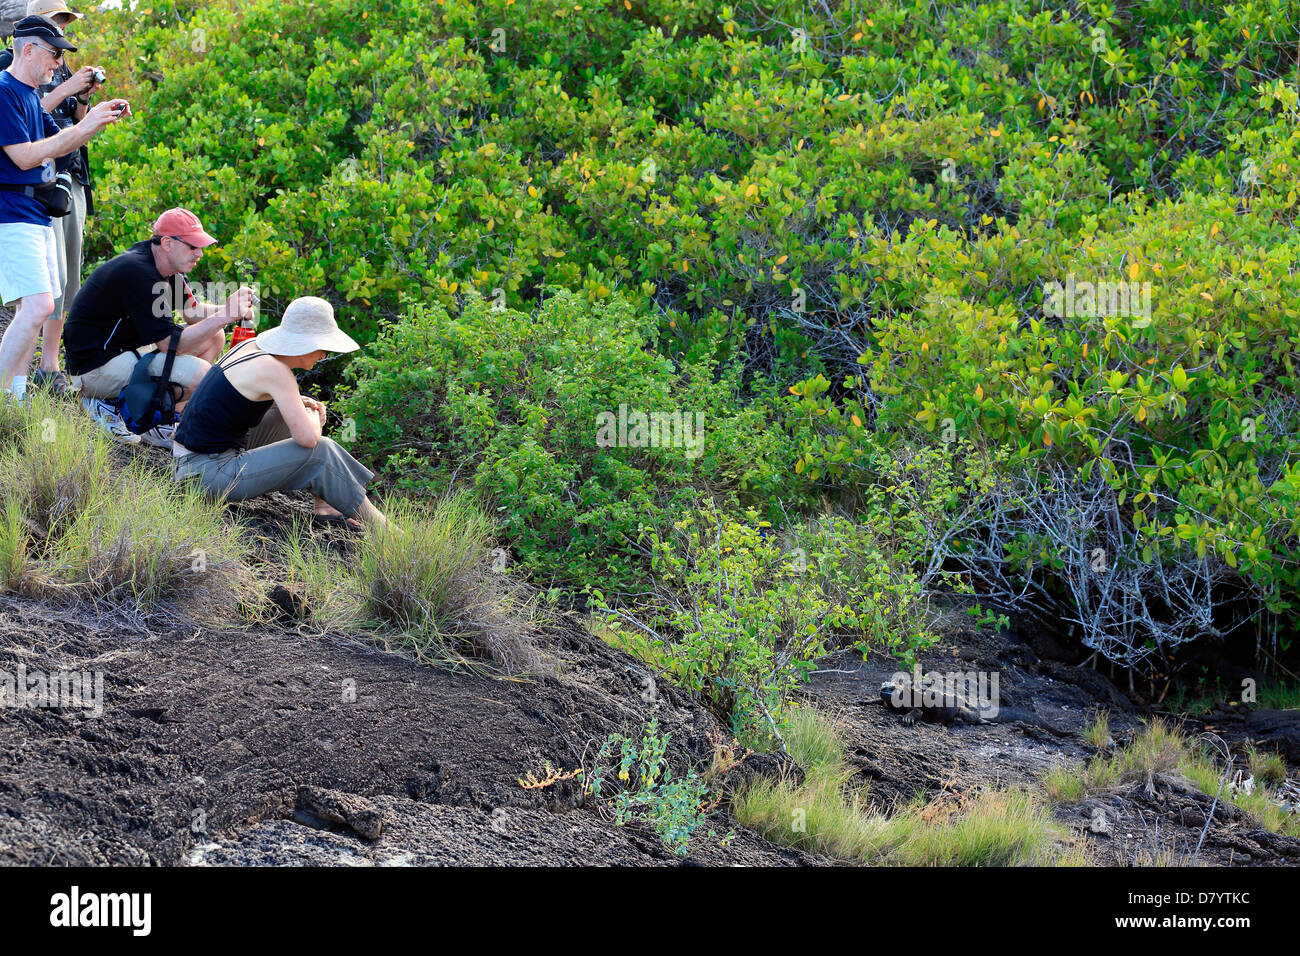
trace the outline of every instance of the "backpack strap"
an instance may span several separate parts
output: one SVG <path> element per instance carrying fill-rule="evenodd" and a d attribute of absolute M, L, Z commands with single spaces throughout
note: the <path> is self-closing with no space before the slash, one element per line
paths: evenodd
<path fill-rule="evenodd" d="M 170 376 L 174 363 L 178 348 L 182 330 L 177 327 L 173 327 L 170 338 L 170 341 L 161 378 L 170 384 Z"/>

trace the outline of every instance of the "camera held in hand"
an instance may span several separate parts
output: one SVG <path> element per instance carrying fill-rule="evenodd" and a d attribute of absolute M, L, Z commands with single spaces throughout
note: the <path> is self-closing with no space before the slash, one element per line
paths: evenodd
<path fill-rule="evenodd" d="M 104 84 L 106 77 L 106 73 L 102 70 L 95 67 L 92 71 L 93 84 L 98 85 Z"/>

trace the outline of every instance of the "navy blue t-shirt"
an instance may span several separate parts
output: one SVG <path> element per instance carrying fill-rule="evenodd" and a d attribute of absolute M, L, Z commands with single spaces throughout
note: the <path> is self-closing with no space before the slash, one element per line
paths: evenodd
<path fill-rule="evenodd" d="M 35 88 L 27 85 L 6 69 L 0 73 L 0 147 L 21 143 L 36 142 L 57 134 L 60 130 L 49 113 L 42 108 Z M 52 219 L 36 199 L 15 191 L 0 189 L 0 223 L 26 222 L 41 225 L 51 225 Z M 11 161 L 4 149 L 0 148 L 0 183 L 34 185 L 42 183 L 42 167 L 38 166 L 29 170 L 21 170 Z"/>

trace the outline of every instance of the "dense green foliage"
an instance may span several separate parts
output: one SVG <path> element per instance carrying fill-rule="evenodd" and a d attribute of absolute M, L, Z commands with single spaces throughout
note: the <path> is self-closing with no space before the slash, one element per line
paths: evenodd
<path fill-rule="evenodd" d="M 561 290 L 534 315 L 510 309 L 495 310 L 474 292 L 454 319 L 440 305 L 413 308 L 352 365 L 359 383 L 338 407 L 351 421 L 362 456 L 392 453 L 385 466 L 402 490 L 437 494 L 455 476 L 472 480 L 494 504 L 496 517 L 518 560 L 534 575 L 573 587 L 598 581 L 608 588 L 632 587 L 645 573 L 646 533 L 664 529 L 692 503 L 698 489 L 707 488 L 719 495 L 769 504 L 778 497 L 793 470 L 793 444 L 772 426 L 763 403 L 740 403 L 736 371 L 722 371 L 707 359 L 676 368 L 652 348 L 653 324 L 619 299 L 590 305 L 573 293 Z M 619 405 L 648 412 L 685 413 L 696 445 L 596 446 L 597 420 L 602 413 L 618 416 Z"/>
<path fill-rule="evenodd" d="M 102 136 L 93 151 L 103 198 L 90 248 L 102 256 L 140 236 L 157 210 L 177 202 L 199 210 L 219 238 L 198 278 L 259 280 L 272 312 L 300 292 L 330 296 L 348 330 L 375 348 L 352 364 L 356 385 L 346 402 L 361 448 L 409 490 L 436 491 L 470 477 L 491 500 L 513 554 L 543 582 L 634 592 L 651 572 L 652 546 L 705 495 L 766 520 L 831 504 L 869 524 L 891 473 L 926 448 L 952 460 L 940 515 L 960 517 L 960 534 L 923 519 L 903 557 L 920 575 L 979 543 L 1047 598 L 1063 594 L 1062 540 L 1096 534 L 1062 508 L 1058 538 L 1018 533 L 1001 541 L 988 521 L 1056 504 L 1101 481 L 1121 525 L 1095 541 L 1119 573 L 1178 566 L 1216 595 L 1241 595 L 1254 628 L 1289 619 L 1300 582 L 1295 360 L 1300 149 L 1294 0 L 1219 5 L 1161 0 L 1140 4 L 886 0 L 869 6 L 653 0 L 616 4 L 324 0 L 296 5 L 214 2 L 95 17 L 81 29 L 138 115 Z M 677 448 L 598 447 L 596 417 L 620 407 L 705 412 L 707 437 L 698 459 Z M 1193 608 L 1176 636 L 1137 620 L 1109 653 L 1132 663 L 1136 644 L 1158 645 L 1160 667 L 1177 641 L 1231 630 L 1227 615 Z M 1050 284 L 1123 287 L 1123 297 L 1054 302 Z M 959 476 L 992 470 L 1023 482 L 996 501 Z"/>

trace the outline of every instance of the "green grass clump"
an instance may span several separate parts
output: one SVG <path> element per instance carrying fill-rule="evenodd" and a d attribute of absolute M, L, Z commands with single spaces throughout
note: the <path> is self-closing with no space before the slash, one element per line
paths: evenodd
<path fill-rule="evenodd" d="M 1287 778 L 1287 767 L 1285 761 L 1279 753 L 1262 751 L 1250 744 L 1247 748 L 1247 757 L 1249 772 L 1261 783 L 1274 786 L 1280 785 Z"/>
<path fill-rule="evenodd" d="M 1239 686 L 1229 690 L 1216 678 L 1213 693 L 1193 695 L 1185 688 L 1178 688 L 1168 699 L 1165 705 L 1171 713 L 1186 716 L 1199 716 L 1217 708 L 1240 704 L 1242 690 Z M 1300 683 L 1277 682 L 1260 685 L 1256 691 L 1256 700 L 1249 702 L 1249 706 L 1269 709 L 1300 709 Z"/>
<path fill-rule="evenodd" d="M 1050 800 L 1062 803 L 1078 803 L 1088 795 L 1105 792 L 1124 785 L 1149 783 L 1157 774 L 1181 777 L 1205 793 L 1231 802 L 1253 816 L 1267 829 L 1287 835 L 1300 836 L 1300 816 L 1284 811 L 1274 800 L 1275 789 L 1286 777 L 1286 766 L 1278 755 L 1262 753 L 1253 747 L 1247 749 L 1246 760 L 1238 765 L 1257 780 L 1252 793 L 1223 784 L 1224 768 L 1211 752 L 1169 722 L 1156 717 L 1128 744 L 1110 755 L 1098 755 L 1081 764 L 1054 767 L 1042 780 Z"/>
<path fill-rule="evenodd" d="M 1259 688 L 1258 695 L 1258 706 L 1263 708 L 1289 710 L 1300 709 L 1300 682 L 1290 684 L 1282 683 L 1265 685 Z"/>
<path fill-rule="evenodd" d="M 492 523 L 467 494 L 446 496 L 432 507 L 401 501 L 389 501 L 382 506 L 390 521 L 388 528 L 372 528 L 360 539 L 354 561 L 345 566 L 321 547 L 306 543 L 306 535 L 297 527 L 290 535 L 285 558 L 294 584 L 301 588 L 315 618 L 329 626 L 365 632 L 422 660 L 445 663 L 465 662 L 461 654 L 492 661 L 510 674 L 549 670 L 550 662 L 534 643 L 536 610 L 532 600 L 520 596 L 520 589 L 492 569 Z"/>
<path fill-rule="evenodd" d="M 892 821 L 895 827 L 907 833 L 900 849 L 900 857 L 908 865 L 975 866 L 1009 866 L 1041 861 L 1052 853 L 1054 841 L 1063 835 L 1041 802 L 1027 791 L 1011 790 L 980 791 L 969 797 L 936 800 L 925 804 L 918 802 L 906 812 L 895 816 Z"/>
<path fill-rule="evenodd" d="M 1062 829 L 1051 820 L 1046 808 L 1028 792 L 1015 790 L 985 791 L 964 795 L 944 794 L 932 800 L 918 799 L 891 814 L 871 808 L 866 789 L 851 785 L 855 772 L 846 759 L 837 729 L 827 718 L 805 708 L 792 714 L 786 730 L 787 751 L 805 771 L 805 781 L 797 784 L 789 779 L 760 778 L 744 786 L 733 798 L 732 809 L 737 819 L 772 841 L 862 864 L 983 866 L 1079 862 L 1077 852 L 1061 848 Z"/>
<path fill-rule="evenodd" d="M 1043 777 L 1043 785 L 1050 800 L 1059 803 L 1074 804 L 1082 801 L 1087 794 L 1088 788 L 1083 776 L 1078 767 L 1063 763 L 1058 763 Z"/>
<path fill-rule="evenodd" d="M 1092 722 L 1085 728 L 1083 736 L 1090 745 L 1099 750 L 1106 749 L 1113 741 L 1110 731 L 1109 722 L 1109 711 L 1102 709 L 1097 712 Z"/>
<path fill-rule="evenodd" d="M 124 466 L 113 459 L 112 440 L 74 409 L 36 394 L 21 408 L 8 408 L 9 422 L 0 437 L 0 495 L 5 509 L 0 524 L 0 583 L 7 591 L 36 595 L 61 595 L 133 613 L 144 613 L 167 607 L 215 613 L 222 616 L 249 595 L 252 586 L 244 563 L 246 540 L 222 521 L 223 506 L 138 459 Z"/>
<path fill-rule="evenodd" d="M 492 523 L 465 495 L 442 499 L 430 512 L 403 503 L 389 504 L 391 525 L 366 535 L 357 554 L 357 571 L 364 586 L 362 612 L 376 627 L 405 633 L 413 640 L 436 639 L 454 627 L 461 607 L 460 593 L 466 569 L 487 560 Z"/>

